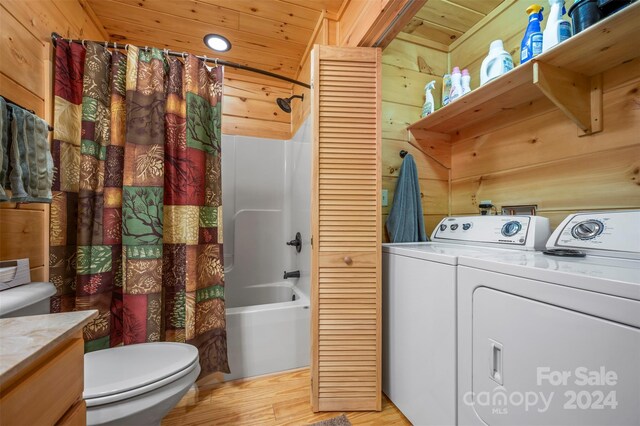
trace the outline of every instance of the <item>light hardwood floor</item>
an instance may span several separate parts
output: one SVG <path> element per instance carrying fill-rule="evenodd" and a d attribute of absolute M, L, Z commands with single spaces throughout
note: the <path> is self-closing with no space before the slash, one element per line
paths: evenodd
<path fill-rule="evenodd" d="M 310 401 L 310 376 L 308 368 L 255 378 L 228 382 L 189 392 L 171 412 L 164 419 L 162 426 L 183 425 L 305 425 L 340 415 L 341 412 L 312 413 Z M 410 423 L 389 400 L 383 397 L 382 412 L 345 412 L 352 425 L 410 425 Z"/>

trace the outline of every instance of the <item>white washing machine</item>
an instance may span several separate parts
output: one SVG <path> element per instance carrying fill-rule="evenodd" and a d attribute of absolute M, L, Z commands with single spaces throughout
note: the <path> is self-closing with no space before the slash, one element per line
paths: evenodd
<path fill-rule="evenodd" d="M 640 425 L 640 210 L 571 214 L 553 233 L 547 244 L 549 250 L 582 250 L 585 257 L 563 257 L 531 252 L 502 253 L 491 256 L 475 254 L 460 257 L 458 269 L 458 423 L 465 425 Z"/>
<path fill-rule="evenodd" d="M 464 255 L 510 252 L 543 248 L 549 234 L 549 223 L 546 218 L 531 216 L 473 216 L 445 218 L 433 232 L 430 243 L 383 244 L 383 378 L 383 391 L 414 425 L 451 425 L 456 423 L 457 408 L 456 377 L 456 286 L 458 257 Z"/>

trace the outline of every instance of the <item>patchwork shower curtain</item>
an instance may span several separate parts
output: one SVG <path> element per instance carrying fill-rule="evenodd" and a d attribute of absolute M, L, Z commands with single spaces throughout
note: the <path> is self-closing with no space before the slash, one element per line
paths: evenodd
<path fill-rule="evenodd" d="M 128 344 L 166 340 L 191 343 L 198 347 L 203 375 L 217 371 L 228 372 L 225 323 L 221 185 L 221 121 L 222 67 L 209 68 L 195 56 L 189 54 L 183 61 L 166 56 L 158 49 L 141 50 L 130 46 L 126 55 L 89 42 L 85 46 L 60 40 L 56 49 L 55 112 L 53 155 L 56 169 L 50 231 L 50 276 L 58 291 L 51 301 L 52 312 L 97 308 L 100 315 L 83 329 L 87 351 Z"/>

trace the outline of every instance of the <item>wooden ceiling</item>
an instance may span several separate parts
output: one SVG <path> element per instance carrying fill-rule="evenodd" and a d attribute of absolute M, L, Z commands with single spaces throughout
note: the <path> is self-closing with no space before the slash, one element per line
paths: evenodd
<path fill-rule="evenodd" d="M 401 32 L 440 43 L 448 46 L 482 19 L 504 0 L 429 0 Z"/>
<path fill-rule="evenodd" d="M 330 16 L 336 16 L 344 0 L 86 0 L 93 11 L 113 41 L 144 46 L 152 46 L 220 58 L 263 69 L 294 78 L 316 25 L 324 10 Z M 207 33 L 218 33 L 228 38 L 232 44 L 232 49 L 224 53 L 213 52 L 204 45 L 203 38 Z"/>

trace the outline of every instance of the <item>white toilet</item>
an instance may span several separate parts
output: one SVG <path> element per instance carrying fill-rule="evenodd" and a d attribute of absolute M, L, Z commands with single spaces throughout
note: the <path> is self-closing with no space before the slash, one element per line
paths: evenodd
<path fill-rule="evenodd" d="M 123 346 L 87 353 L 84 357 L 84 391 L 83 396 L 87 408 L 87 425 L 134 425 L 138 426 L 159 425 L 162 419 L 178 402 L 194 383 L 200 372 L 198 350 L 192 345 L 168 342 L 160 342 Z M 48 298 L 56 293 L 54 286 L 49 283 L 31 283 L 0 292 L 0 318 L 20 316 L 45 314 L 49 313 Z"/>
<path fill-rule="evenodd" d="M 180 400 L 196 380 L 200 372 L 198 351 L 194 346 L 180 343 L 162 342 L 122 346 L 88 353 L 84 357 L 84 391 L 83 395 L 87 408 L 87 425 L 159 425 L 162 419 Z"/>

